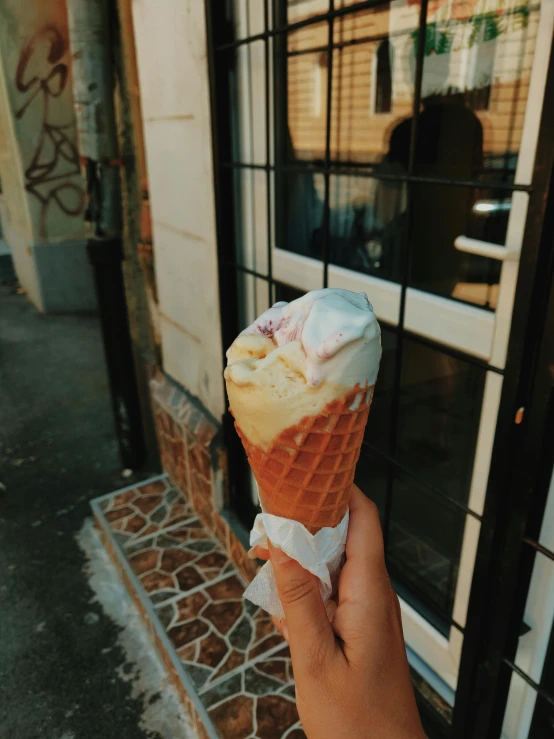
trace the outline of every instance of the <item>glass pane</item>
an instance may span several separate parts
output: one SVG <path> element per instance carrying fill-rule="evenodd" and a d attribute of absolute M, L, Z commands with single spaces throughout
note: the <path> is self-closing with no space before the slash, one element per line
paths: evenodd
<path fill-rule="evenodd" d="M 334 38 L 332 96 L 331 158 L 342 163 L 361 163 L 379 166 L 379 171 L 392 175 L 405 173 L 390 148 L 391 132 L 397 124 L 412 113 L 414 84 L 406 68 L 406 45 L 411 45 L 410 28 L 404 26 L 403 17 L 407 12 L 409 17 L 413 14 L 408 2 L 400 1 L 392 5 L 388 3 L 340 17 L 334 22 Z"/>
<path fill-rule="evenodd" d="M 259 315 L 265 311 L 270 307 L 269 294 L 269 285 L 267 281 L 237 270 L 237 294 L 239 310 L 239 323 L 241 330 L 253 323 Z"/>
<path fill-rule="evenodd" d="M 405 599 L 443 630 L 448 628 L 448 621 L 452 615 L 455 591 L 465 518 L 463 512 L 446 506 L 420 488 L 414 480 L 403 473 L 397 471 L 393 484 L 391 515 L 387 554 L 390 574 L 400 587 L 399 591 Z"/>
<path fill-rule="evenodd" d="M 315 15 L 323 14 L 329 10 L 329 0 L 286 0 L 287 10 L 287 23 L 294 23 Z M 278 2 L 280 0 L 274 0 L 274 2 Z M 346 1 L 342 4 L 348 4 Z"/>
<path fill-rule="evenodd" d="M 355 482 L 365 495 L 373 501 L 377 506 L 379 510 L 381 521 L 383 524 L 386 499 L 389 464 L 371 453 L 368 448 L 363 446 L 357 466 L 356 473 Z"/>
<path fill-rule="evenodd" d="M 454 244 L 457 237 L 464 235 L 468 237 L 504 245 L 511 203 L 504 192 L 484 188 L 479 190 L 464 187 L 427 184 L 412 184 L 410 188 L 412 212 L 410 233 L 411 263 L 411 286 L 447 297 L 451 297 L 492 309 L 496 309 L 501 262 L 459 251 Z"/>
<path fill-rule="evenodd" d="M 302 29 L 288 36 L 287 75 L 287 101 L 288 123 L 286 147 L 284 153 L 289 162 L 302 160 L 321 161 L 325 158 L 326 136 L 326 112 L 328 65 L 327 51 L 306 52 L 306 46 L 314 47 L 320 44 L 327 45 L 327 24 L 317 24 Z"/>
<path fill-rule="evenodd" d="M 344 176 L 330 176 L 330 261 L 334 264 L 394 281 L 401 281 L 401 255 L 406 223 L 406 185 L 403 183 L 366 177 Z"/>
<path fill-rule="evenodd" d="M 486 371 L 481 368 L 410 340 L 405 340 L 401 377 L 400 410 L 398 424 L 398 460 L 420 478 L 424 479 L 453 499 L 466 504 L 468 500 L 483 396 Z"/>
<path fill-rule="evenodd" d="M 231 72 L 231 121 L 233 161 L 248 164 L 266 164 L 266 106 L 265 83 L 265 55 L 264 42 L 258 41 L 240 46 L 235 50 L 236 62 Z"/>
<path fill-rule="evenodd" d="M 227 19 L 232 23 L 235 34 L 235 39 L 244 38 L 259 34 L 264 32 L 264 0 L 226 0 L 225 9 Z"/>
<path fill-rule="evenodd" d="M 329 261 L 334 264 L 397 282 L 401 280 L 401 253 L 406 224 L 405 205 L 406 201 L 404 184 L 367 177 L 343 176 L 331 175 L 330 180 Z M 281 174 L 281 200 L 278 204 L 280 214 L 277 219 L 279 248 L 321 260 L 323 253 L 324 175 L 307 171 Z"/>
<path fill-rule="evenodd" d="M 389 438 L 391 426 L 392 398 L 393 397 L 397 339 L 395 334 L 382 324 L 381 327 L 382 355 L 379 372 L 365 434 L 365 440 L 370 444 L 385 452 L 389 452 Z"/>
<path fill-rule="evenodd" d="M 423 108 L 419 121 L 418 147 L 425 147 L 425 139 L 434 138 L 437 152 L 448 152 L 449 156 L 438 157 L 434 166 L 442 176 L 462 177 L 459 160 L 466 159 L 463 169 L 469 175 L 513 182 L 521 138 L 536 39 L 540 4 L 530 4 L 516 0 L 495 0 L 485 3 L 473 0 L 437 0 L 429 4 L 425 42 L 422 88 Z M 415 2 L 413 9 L 412 47 L 409 66 L 413 78 L 418 37 L 417 24 L 419 4 Z M 426 174 L 424 159 L 416 157 L 418 174 Z"/>
<path fill-rule="evenodd" d="M 236 254 L 234 258 L 238 264 L 266 276 L 268 260 L 268 223 L 267 200 L 267 186 L 266 173 L 258 170 L 237 168 L 233 170 L 234 186 L 234 215 Z M 233 259 L 233 255 L 229 255 L 229 259 Z"/>
<path fill-rule="evenodd" d="M 276 229 L 277 247 L 309 257 L 320 258 L 322 251 L 322 239 L 321 230 L 323 218 L 324 202 L 324 176 L 320 174 L 314 174 L 308 171 L 304 172 L 298 172 L 276 173 L 276 185 L 278 196 L 276 207 Z"/>
<path fill-rule="evenodd" d="M 275 302 L 283 301 L 290 302 L 301 297 L 306 293 L 296 288 L 286 284 L 282 283 L 275 283 Z"/>

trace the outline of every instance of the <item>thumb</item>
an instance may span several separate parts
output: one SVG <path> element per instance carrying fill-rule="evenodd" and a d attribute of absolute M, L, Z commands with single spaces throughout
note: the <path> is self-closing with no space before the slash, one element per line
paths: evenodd
<path fill-rule="evenodd" d="M 288 632 L 288 639 L 294 663 L 299 667 L 314 668 L 314 661 L 325 660 L 336 648 L 335 637 L 319 590 L 319 580 L 281 550 L 276 548 L 268 540 L 268 548 L 280 599 L 285 615 Z"/>

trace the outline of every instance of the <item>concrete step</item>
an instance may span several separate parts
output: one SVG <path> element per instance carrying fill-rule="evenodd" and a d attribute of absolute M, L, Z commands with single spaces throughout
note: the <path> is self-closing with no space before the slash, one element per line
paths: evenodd
<path fill-rule="evenodd" d="M 295 704 L 295 691 L 289 649 L 265 612 L 242 598 L 245 582 L 216 540 L 212 537 L 183 496 L 165 474 L 96 499 L 91 504 L 97 526 L 105 546 L 143 618 L 155 645 L 201 739 L 304 739 Z"/>

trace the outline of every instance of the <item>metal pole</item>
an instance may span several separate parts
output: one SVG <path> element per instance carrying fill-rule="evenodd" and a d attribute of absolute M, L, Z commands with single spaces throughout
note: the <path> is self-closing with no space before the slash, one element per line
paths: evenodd
<path fill-rule="evenodd" d="M 120 167 L 116 121 L 114 106 L 114 80 L 111 51 L 113 43 L 109 0 L 68 0 L 67 4 L 72 62 L 73 87 L 80 153 L 86 172 L 88 206 L 86 218 L 91 223 L 91 234 L 87 246 L 94 273 L 113 411 L 122 462 L 126 468 L 136 469 L 144 463 L 146 454 L 124 286 L 122 262 Z"/>
<path fill-rule="evenodd" d="M 114 89 L 111 52 L 112 35 L 109 21 L 108 0 L 67 0 L 69 31 L 72 60 L 72 78 L 79 150 L 86 169 L 89 203 L 89 220 L 93 223 L 95 236 L 110 236 L 119 235 L 121 231 L 121 207 L 117 132 L 113 96 Z"/>

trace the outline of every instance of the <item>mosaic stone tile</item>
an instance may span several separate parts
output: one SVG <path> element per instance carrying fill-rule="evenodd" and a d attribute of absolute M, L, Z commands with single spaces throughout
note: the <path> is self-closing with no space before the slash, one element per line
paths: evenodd
<path fill-rule="evenodd" d="M 299 739 L 306 737 L 300 724 L 295 702 L 294 686 L 291 679 L 290 653 L 287 646 L 265 659 L 245 665 L 243 669 L 213 687 L 200 693 L 200 697 L 221 737 L 244 737 L 250 739 L 280 739 L 285 737 Z M 249 730 L 250 734 L 240 733 Z"/>
<path fill-rule="evenodd" d="M 238 737 L 249 737 L 253 736 L 254 700 L 246 695 L 238 694 L 231 698 L 223 704 L 217 707 L 210 712 L 210 716 L 221 736 Z"/>
<path fill-rule="evenodd" d="M 199 521 L 195 519 L 179 527 L 135 543 L 123 544 L 123 550 L 133 571 L 150 597 L 154 605 L 158 606 L 170 599 L 182 594 L 187 593 L 222 577 L 230 576 L 234 570 L 230 561 Z M 193 612 L 196 600 L 193 596 L 190 601 L 182 602 L 180 608 Z M 161 610 L 161 618 L 168 620 L 167 610 Z M 222 590 L 233 589 L 231 584 L 226 586 L 222 584 Z"/>
<path fill-rule="evenodd" d="M 228 555 L 246 581 L 251 581 L 258 570 L 258 564 L 247 557 L 243 546 L 221 516 L 214 502 L 214 470 L 225 475 L 226 465 L 226 455 L 220 447 L 221 442 L 218 438 L 219 427 L 182 388 L 178 387 L 168 378 L 160 373 L 151 373 L 150 385 L 153 404 L 155 425 L 163 468 L 191 503 L 195 513 L 220 542 Z"/>
<path fill-rule="evenodd" d="M 282 638 L 274 628 L 270 618 L 265 612 L 242 599 L 244 585 L 235 574 L 213 584 L 165 604 L 156 606 L 156 613 L 176 651 L 198 690 L 207 691 L 215 684 L 224 680 L 226 675 L 239 669 L 254 657 L 261 655 L 284 644 Z M 272 681 L 271 665 L 258 678 Z M 282 660 L 280 656 L 276 658 L 280 664 Z"/>
<path fill-rule="evenodd" d="M 289 649 L 265 612 L 243 598 L 246 577 L 236 569 L 213 535 L 197 517 L 171 524 L 162 507 L 170 506 L 178 498 L 165 495 L 173 488 L 165 478 L 143 493 L 145 486 L 115 494 L 101 502 L 101 515 L 112 533 L 103 535 L 108 549 L 137 605 L 172 681 L 175 685 L 199 737 L 205 739 L 208 735 L 194 701 L 201 701 L 221 739 L 305 739 L 296 710 L 294 681 Z M 177 666 L 179 662 L 195 686 L 195 698 L 187 694 Z M 125 559 L 137 578 L 134 582 L 121 564 Z M 157 617 L 152 619 L 145 604 L 149 600 Z M 241 545 L 233 536 L 234 547 Z M 156 528 L 147 534 L 149 526 Z M 227 529 L 229 545 L 231 532 Z"/>
<path fill-rule="evenodd" d="M 247 551 L 237 537 L 230 530 L 229 535 L 228 555 L 248 583 L 255 577 L 259 569 L 258 562 L 247 557 Z"/>
<path fill-rule="evenodd" d="M 134 542 L 178 524 L 196 518 L 196 514 L 177 488 L 172 485 L 168 478 L 163 478 L 138 487 L 118 493 L 110 498 L 100 500 L 99 504 L 105 518 L 119 543 Z"/>
<path fill-rule="evenodd" d="M 185 435 L 185 429 L 177 423 L 169 412 L 158 404 L 153 404 L 155 426 L 163 469 L 167 472 L 169 476 L 184 494 L 188 494 L 190 488 Z"/>

